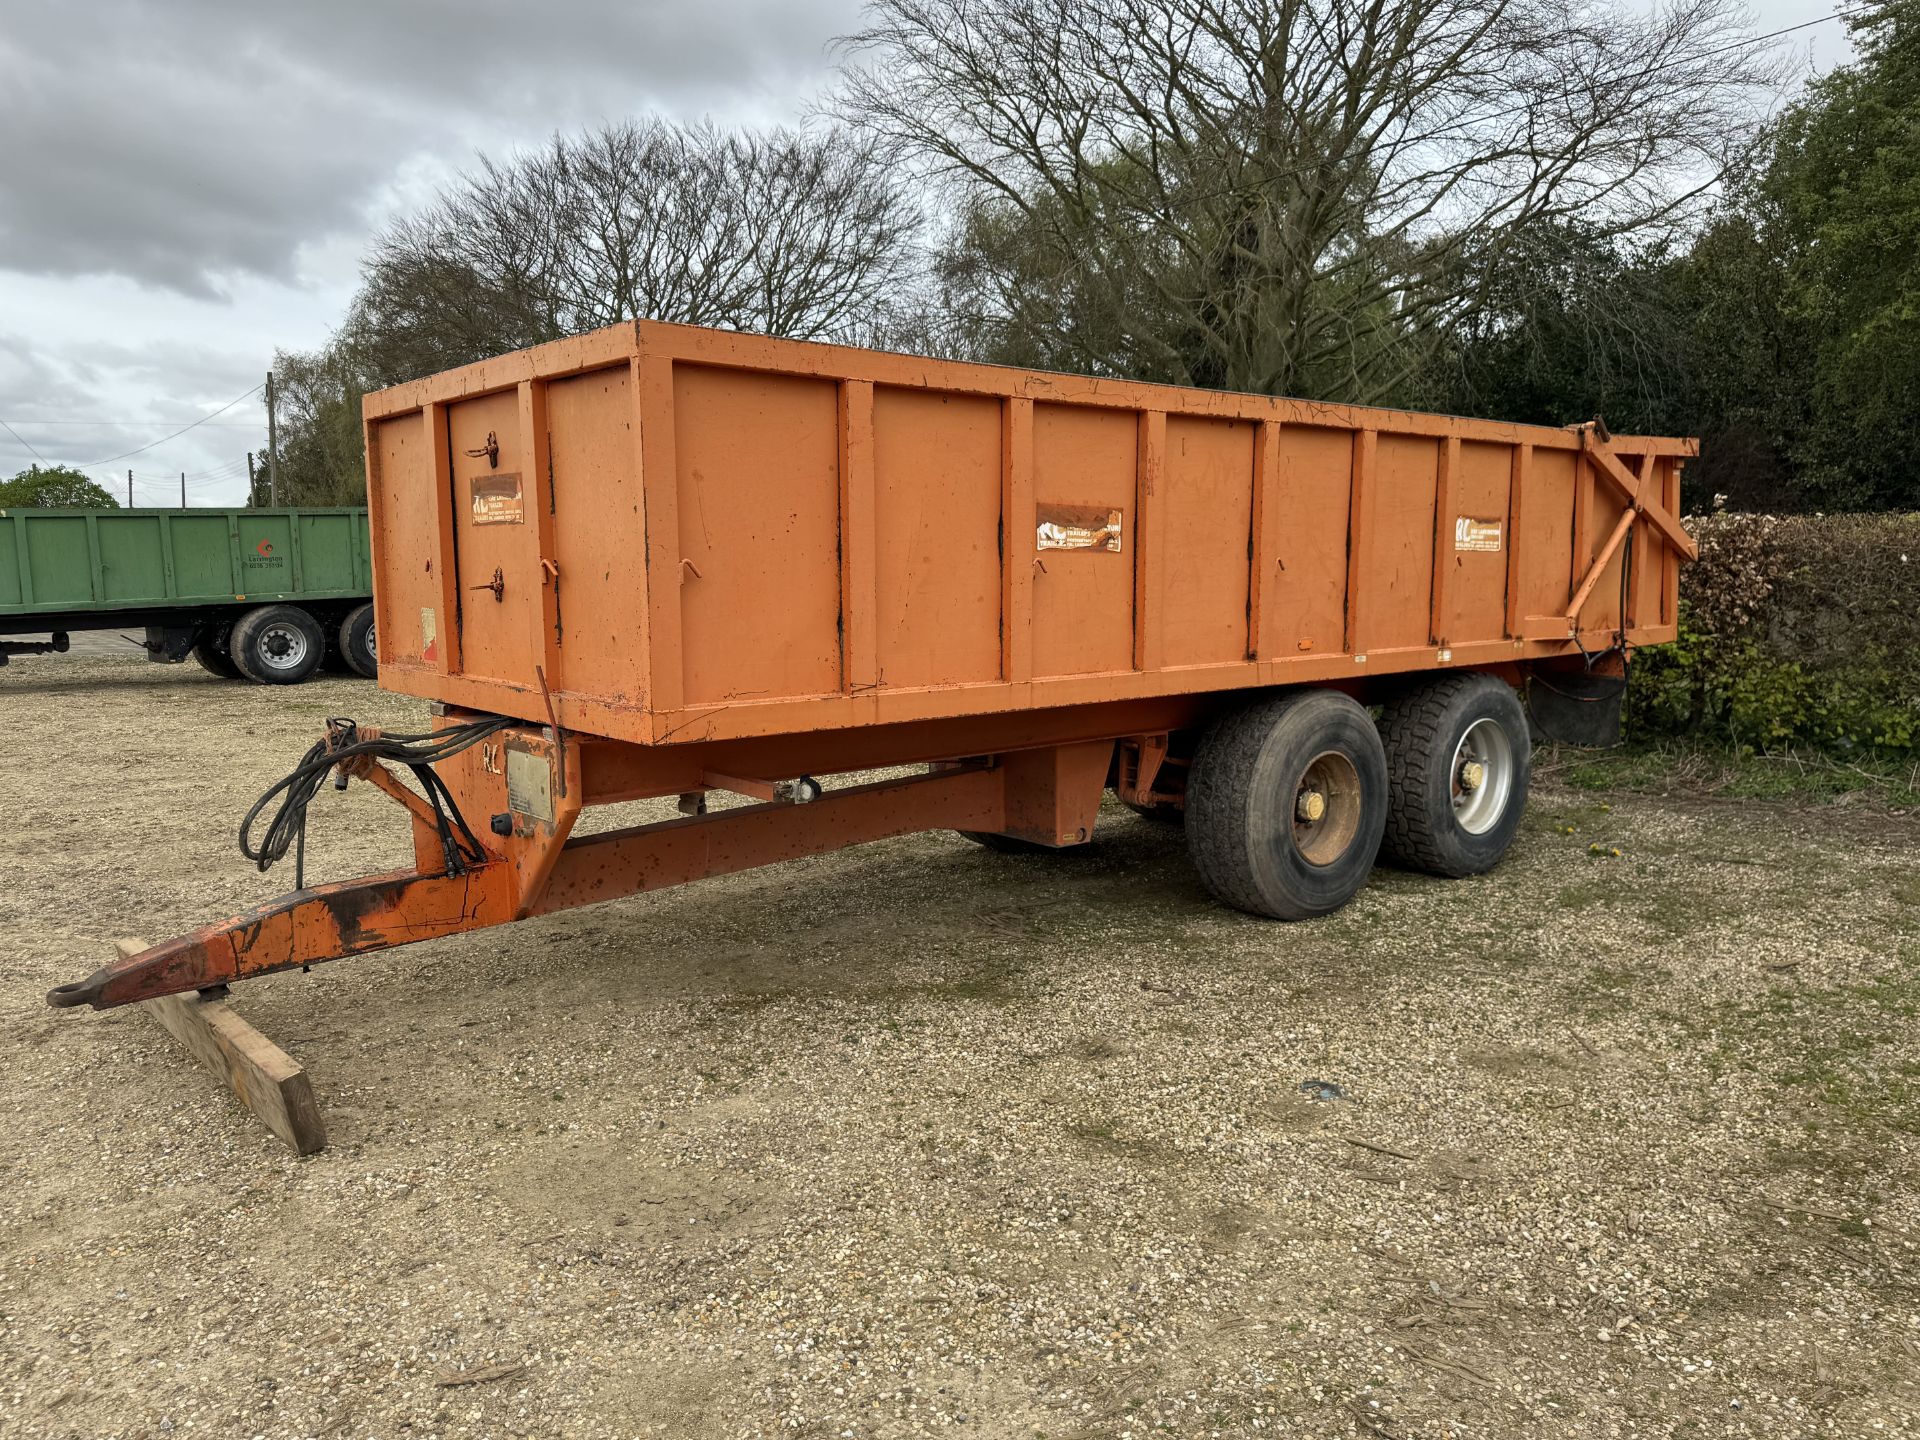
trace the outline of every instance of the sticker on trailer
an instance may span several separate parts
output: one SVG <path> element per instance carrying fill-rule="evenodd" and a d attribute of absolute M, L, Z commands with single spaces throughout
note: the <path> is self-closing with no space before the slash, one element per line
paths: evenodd
<path fill-rule="evenodd" d="M 424 606 L 420 608 L 421 655 L 424 660 L 433 661 L 437 659 L 436 647 L 437 635 L 437 616 L 434 608 Z"/>
<path fill-rule="evenodd" d="M 1461 515 L 1456 521 L 1455 532 L 1455 547 L 1457 551 L 1498 552 L 1502 549 L 1502 522 L 1497 520 L 1481 520 Z"/>
<path fill-rule="evenodd" d="M 550 765 L 545 755 L 527 752 L 509 747 L 506 753 L 506 772 L 509 810 L 550 825 L 554 819 L 554 811 Z"/>
<path fill-rule="evenodd" d="M 524 509 L 520 476 L 516 473 L 509 472 L 476 476 L 470 482 L 471 520 L 476 525 L 524 523 Z"/>
<path fill-rule="evenodd" d="M 1039 521 L 1036 534 L 1037 550 L 1068 550 L 1120 552 L 1123 546 L 1123 512 L 1118 509 L 1078 506 L 1039 506 Z"/>

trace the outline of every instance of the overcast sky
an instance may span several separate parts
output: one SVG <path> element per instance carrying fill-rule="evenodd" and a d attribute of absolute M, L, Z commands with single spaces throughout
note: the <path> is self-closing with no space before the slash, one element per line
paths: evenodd
<path fill-rule="evenodd" d="M 497 154 L 597 120 L 654 112 L 731 124 L 797 120 L 830 76 L 829 42 L 858 22 L 858 0 L 53 0 L 0 0 L 0 422 L 0 476 L 41 460 L 85 465 L 124 502 L 129 467 L 138 504 L 177 504 L 182 470 L 191 504 L 242 503 L 246 451 L 265 449 L 264 407 L 251 396 L 179 439 L 162 438 L 260 385 L 273 350 L 317 347 L 341 318 L 367 237 L 482 153 Z M 1758 0 L 1757 28 L 1768 31 L 1830 13 L 1820 0 Z M 1792 37 L 1821 69 L 1845 57 L 1843 27 L 1830 22 Z"/>

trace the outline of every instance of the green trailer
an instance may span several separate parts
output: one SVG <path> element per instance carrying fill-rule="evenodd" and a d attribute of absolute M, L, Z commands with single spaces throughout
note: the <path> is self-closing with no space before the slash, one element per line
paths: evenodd
<path fill-rule="evenodd" d="M 370 539 L 366 508 L 297 509 L 0 509 L 0 636 L 47 636 L 36 640 L 0 639 L 0 666 L 12 654 L 64 652 L 71 631 L 144 627 L 144 648 L 154 662 L 179 663 L 191 655 L 215 675 L 272 684 L 299 683 L 329 660 L 369 677 L 375 669 Z"/>

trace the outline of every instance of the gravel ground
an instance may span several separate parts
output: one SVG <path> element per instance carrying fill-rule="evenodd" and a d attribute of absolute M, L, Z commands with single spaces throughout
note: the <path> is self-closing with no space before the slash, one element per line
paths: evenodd
<path fill-rule="evenodd" d="M 1854 807 L 1746 806 L 1541 789 L 1512 857 L 1495 875 L 1453 884 L 1385 870 L 1345 913 L 1307 926 L 1258 923 L 1209 904 L 1173 830 L 1111 810 L 1091 852 L 1017 859 L 928 835 L 246 985 L 237 1005 L 312 1072 L 333 1146 L 296 1161 L 139 1012 L 51 1013 L 41 993 L 100 964 L 116 935 L 164 938 L 278 891 L 233 852 L 237 816 L 336 713 L 392 724 L 419 717 L 414 704 L 344 679 L 276 693 L 112 653 L 21 661 L 1 672 L 0 855 L 0 1168 L 0 1434 L 26 1436 L 987 1436 L 1670 1436 L 1919 1434 L 1920 821 Z M 405 861 L 399 812 L 360 786 L 316 801 L 311 873 L 338 876 Z"/>

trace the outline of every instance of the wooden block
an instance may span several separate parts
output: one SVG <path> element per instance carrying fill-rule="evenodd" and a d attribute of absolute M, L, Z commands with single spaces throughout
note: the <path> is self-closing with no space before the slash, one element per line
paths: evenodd
<path fill-rule="evenodd" d="M 324 1127 L 305 1070 L 240 1017 L 225 1001 L 189 994 L 169 996 L 144 1002 L 143 1007 L 203 1065 L 227 1081 L 242 1105 L 301 1156 L 317 1153 L 327 1144 Z M 119 940 L 115 946 L 123 958 L 149 948 L 142 940 Z"/>

